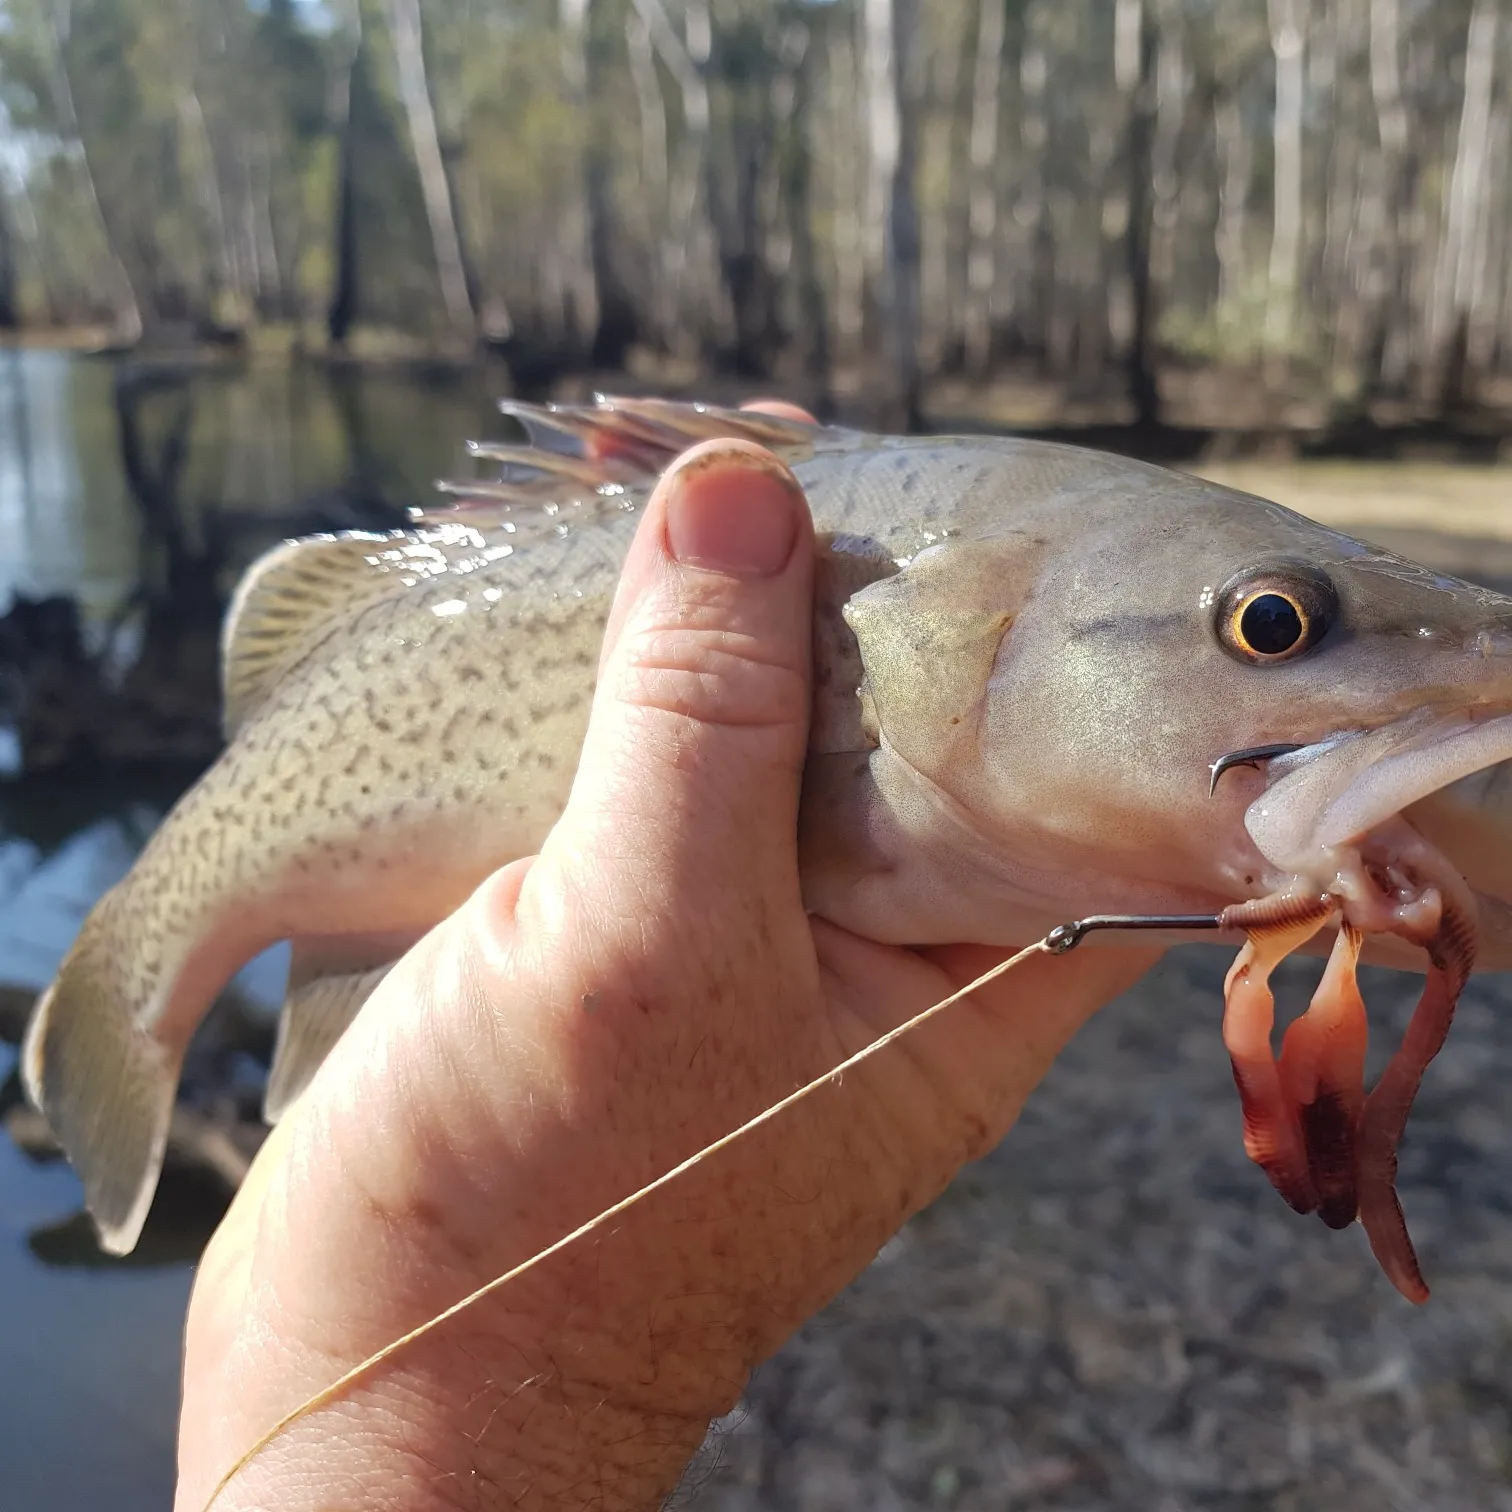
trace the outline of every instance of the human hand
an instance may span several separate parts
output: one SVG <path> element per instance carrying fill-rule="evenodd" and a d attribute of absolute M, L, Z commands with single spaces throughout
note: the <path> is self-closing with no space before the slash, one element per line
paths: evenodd
<path fill-rule="evenodd" d="M 678 460 L 654 493 L 626 564 L 609 627 L 590 728 L 569 806 L 539 855 L 501 870 L 393 970 L 266 1146 L 204 1257 L 188 1316 L 178 1509 L 199 1512 L 222 1474 L 282 1416 L 368 1356 L 976 976 L 1005 953 L 966 945 L 913 952 L 861 940 L 803 911 L 795 828 L 809 712 L 812 528 L 795 480 L 771 455 L 745 443 L 709 442 Z M 866 1266 L 887 1237 L 1007 1131 L 1033 1087 L 1080 1023 L 1149 966 L 1152 950 L 1101 949 L 1027 962 L 400 1353 L 329 1404 L 289 1426 L 230 1481 L 218 1509 L 382 1507 L 401 1512 L 481 1506 L 651 1508 L 661 1504 L 714 1418 L 734 1405 L 752 1368 Z"/>

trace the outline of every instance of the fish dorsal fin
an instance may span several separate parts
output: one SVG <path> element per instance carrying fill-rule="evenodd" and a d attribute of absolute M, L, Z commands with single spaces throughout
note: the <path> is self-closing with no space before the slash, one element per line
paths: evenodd
<path fill-rule="evenodd" d="M 354 534 L 337 536 L 319 536 L 285 542 L 254 563 L 240 583 L 228 610 L 222 634 L 222 678 L 225 734 L 229 740 L 283 678 L 343 619 L 364 603 L 394 592 L 401 581 L 379 554 L 405 544 L 405 535 Z"/>
<path fill-rule="evenodd" d="M 314 537 L 283 543 L 254 564 L 240 584 L 228 612 L 221 644 L 226 736 L 230 739 L 287 674 L 344 621 L 367 603 L 390 596 L 461 554 L 484 547 L 482 533 L 500 531 L 495 547 L 513 551 L 639 504 L 661 471 L 680 453 L 703 439 L 724 438 L 754 440 L 794 462 L 816 452 L 852 448 L 862 439 L 857 434 L 759 412 L 664 400 L 599 397 L 593 404 L 538 406 L 506 401 L 499 408 L 525 430 L 526 444 L 473 442 L 468 452 L 492 474 L 470 480 L 441 480 L 437 486 L 451 503 L 411 511 L 418 529 L 386 535 L 359 533 Z"/>
<path fill-rule="evenodd" d="M 592 404 L 540 406 L 504 400 L 499 409 L 524 429 L 527 444 L 472 442 L 467 451 L 477 462 L 489 465 L 489 476 L 439 481 L 437 488 L 454 502 L 416 512 L 419 518 L 461 518 L 479 527 L 529 517 L 543 506 L 575 515 L 605 513 L 623 506 L 629 492 L 647 489 L 676 456 L 702 440 L 725 438 L 755 441 L 791 461 L 857 444 L 858 434 L 761 412 L 658 399 L 600 396 Z"/>

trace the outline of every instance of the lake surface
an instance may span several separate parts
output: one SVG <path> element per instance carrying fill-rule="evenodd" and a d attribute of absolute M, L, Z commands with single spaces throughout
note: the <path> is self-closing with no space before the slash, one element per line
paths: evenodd
<path fill-rule="evenodd" d="M 65 1165 L 35 1163 L 0 1136 L 0 1507 L 129 1511 L 165 1508 L 171 1491 L 180 1328 L 192 1274 L 181 1245 L 160 1245 L 161 1263 L 104 1264 L 77 1244 L 78 1186 Z M 433 477 L 462 471 L 464 437 L 505 433 L 485 374 L 345 371 L 271 362 L 183 371 L 167 366 L 130 402 L 148 467 L 162 470 L 180 430 L 184 454 L 167 490 L 188 551 L 205 553 L 225 592 L 254 553 L 323 510 L 334 520 L 357 508 L 400 509 L 426 500 Z M 41 350 L 0 352 L 0 616 L 15 596 L 73 595 L 93 636 L 117 621 L 160 550 L 123 469 L 115 363 Z M 87 908 L 119 875 L 193 771 L 166 769 L 74 780 L 0 784 L 0 990 L 43 987 Z M 1442 567 L 1512 576 L 1512 561 L 1487 555 L 1487 541 L 1512 537 L 1512 501 L 1505 470 L 1418 467 L 1411 476 L 1424 508 L 1410 508 L 1393 492 L 1389 523 L 1396 530 L 1440 527 L 1452 524 L 1484 540 L 1474 548 L 1423 536 Z M 1360 529 L 1381 474 L 1329 465 L 1325 508 Z M 282 994 L 281 958 L 256 963 L 239 982 L 244 997 L 270 1012 Z M 1276 497 L 1318 487 L 1319 473 L 1293 470 L 1275 475 Z M 1234 482 L 1265 491 L 1264 470 L 1246 469 Z M 0 1046 L 0 1080 L 10 1074 L 15 1055 Z"/>

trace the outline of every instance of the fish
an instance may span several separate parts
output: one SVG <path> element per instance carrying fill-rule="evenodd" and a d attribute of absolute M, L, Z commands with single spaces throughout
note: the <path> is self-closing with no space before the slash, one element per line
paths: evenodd
<path fill-rule="evenodd" d="M 885 436 L 716 406 L 602 397 L 579 406 L 502 405 L 525 439 L 470 444 L 477 469 L 399 532 L 324 535 L 283 543 L 254 564 L 235 591 L 222 636 L 226 750 L 168 814 L 124 880 L 96 904 L 27 1027 L 22 1080 L 78 1173 L 102 1248 L 120 1255 L 135 1245 L 157 1183 L 184 1047 L 222 985 L 252 955 L 287 939 L 292 959 L 264 1108 L 271 1121 L 287 1112 L 393 963 L 499 866 L 537 851 L 565 804 L 584 735 L 609 603 L 641 509 L 662 469 L 691 443 L 720 436 L 758 441 L 788 460 L 809 499 L 819 544 L 813 608 L 814 696 L 798 841 L 806 907 L 880 943 L 1021 945 L 1088 913 L 1219 917 L 1246 940 L 1228 980 L 1224 1021 L 1250 1153 L 1291 1205 L 1338 1228 L 1361 1219 L 1382 1264 L 1405 1296 L 1427 1295 L 1394 1192 L 1396 1140 L 1470 970 L 1512 966 L 1512 599 L 1432 571 L 1249 494 L 1117 455 L 1010 436 Z M 1402 1048 L 1369 1098 L 1363 1086 L 1366 1022 L 1353 971 L 1361 957 L 1425 973 L 1424 1001 Z M 1270 969 L 1298 947 L 1330 954 L 1319 993 L 1274 1054 Z"/>

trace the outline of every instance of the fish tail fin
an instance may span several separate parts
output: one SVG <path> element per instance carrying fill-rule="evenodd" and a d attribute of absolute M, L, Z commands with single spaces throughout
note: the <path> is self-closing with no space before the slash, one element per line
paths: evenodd
<path fill-rule="evenodd" d="M 98 904 L 30 1019 L 22 1051 L 22 1078 L 28 1097 L 43 1115 L 83 1183 L 86 1203 L 105 1252 L 123 1256 L 135 1247 L 157 1185 L 165 1153 L 182 1052 L 141 1027 L 134 1013 L 145 989 L 154 994 L 164 986 L 145 977 L 119 888 Z"/>

